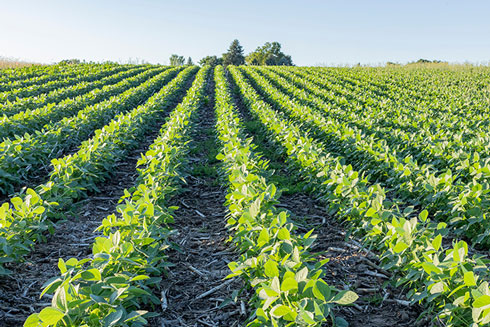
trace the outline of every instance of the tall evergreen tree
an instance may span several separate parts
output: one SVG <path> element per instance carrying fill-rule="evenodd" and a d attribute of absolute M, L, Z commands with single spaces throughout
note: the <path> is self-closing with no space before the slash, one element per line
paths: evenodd
<path fill-rule="evenodd" d="M 223 65 L 227 66 L 228 65 L 241 65 L 245 63 L 245 59 L 244 55 L 243 48 L 237 39 L 235 39 L 231 44 L 227 52 L 223 54 Z"/>
<path fill-rule="evenodd" d="M 188 59 L 186 65 L 190 66 L 194 65 L 194 64 L 191 57 L 188 57 Z"/>

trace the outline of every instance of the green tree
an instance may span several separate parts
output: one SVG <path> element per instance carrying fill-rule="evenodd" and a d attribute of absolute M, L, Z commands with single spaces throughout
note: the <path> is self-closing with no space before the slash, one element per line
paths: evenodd
<path fill-rule="evenodd" d="M 59 64 L 64 65 L 73 65 L 80 64 L 83 62 L 79 59 L 67 59 L 60 61 Z"/>
<path fill-rule="evenodd" d="M 258 47 L 255 51 L 247 55 L 245 59 L 248 65 L 268 65 L 275 66 L 279 65 L 292 66 L 293 64 L 291 56 L 284 54 L 281 50 L 281 44 L 277 42 L 266 42 L 262 47 Z"/>
<path fill-rule="evenodd" d="M 222 61 L 223 61 L 223 65 L 227 66 L 228 65 L 243 65 L 245 62 L 243 47 L 242 47 L 237 39 L 235 39 L 231 44 L 227 52 L 223 54 Z"/>
<path fill-rule="evenodd" d="M 191 57 L 188 57 L 188 59 L 186 63 L 186 65 L 190 66 L 194 65 L 194 64 Z"/>
<path fill-rule="evenodd" d="M 184 65 L 185 61 L 185 58 L 176 54 L 172 54 L 170 57 L 170 65 L 175 66 L 180 66 Z"/>
<path fill-rule="evenodd" d="M 218 58 L 217 56 L 206 56 L 199 61 L 199 65 L 203 66 L 208 65 L 213 66 L 222 65 L 223 63 L 223 62 L 222 58 Z"/>

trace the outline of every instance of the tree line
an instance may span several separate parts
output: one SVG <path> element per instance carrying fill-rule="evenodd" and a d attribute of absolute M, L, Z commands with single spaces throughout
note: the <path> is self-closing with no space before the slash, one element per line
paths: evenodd
<path fill-rule="evenodd" d="M 200 66 L 209 65 L 213 66 L 220 65 L 228 66 L 227 65 L 259 65 L 278 66 L 276 65 L 292 66 L 293 64 L 291 56 L 284 54 L 281 50 L 281 44 L 278 42 L 267 42 L 262 46 L 257 47 L 256 50 L 245 56 L 243 48 L 237 39 L 233 40 L 226 53 L 219 57 L 215 55 L 202 58 L 199 62 Z M 173 53 L 170 58 L 170 65 L 176 66 L 189 65 L 194 65 L 191 57 L 188 58 L 186 63 L 185 57 Z"/>

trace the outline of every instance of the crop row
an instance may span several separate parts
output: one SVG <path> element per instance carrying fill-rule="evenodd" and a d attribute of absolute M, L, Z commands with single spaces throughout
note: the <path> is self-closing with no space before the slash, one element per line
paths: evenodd
<path fill-rule="evenodd" d="M 125 112 L 144 102 L 147 97 L 160 88 L 181 69 L 177 68 L 163 71 L 159 69 L 146 71 L 134 77 L 126 79 L 117 84 L 103 88 L 88 95 L 74 99 L 63 106 L 50 108 L 45 112 L 38 112 L 41 121 L 45 117 L 54 117 L 58 110 L 77 113 L 73 116 L 64 118 L 57 122 L 50 123 L 30 134 L 25 131 L 22 137 L 17 137 L 13 140 L 7 139 L 0 144 L 0 168 L 3 175 L 0 181 L 0 189 L 4 194 L 9 193 L 31 177 L 41 168 L 49 164 L 50 160 L 58 157 L 66 151 L 77 145 L 91 135 L 94 130 L 101 127 L 112 119 L 116 114 Z M 33 116 L 31 122 L 36 123 L 36 116 Z"/>
<path fill-rule="evenodd" d="M 78 71 L 86 70 L 88 65 L 47 65 L 43 66 L 32 66 L 20 68 L 2 69 L 0 72 L 0 85 L 6 85 L 10 84 L 24 81 L 28 84 L 27 80 L 31 79 L 35 80 L 44 76 L 55 75 L 62 75 L 77 74 Z M 99 66 L 108 68 L 117 66 L 115 64 L 104 64 Z M 94 66 L 93 63 L 89 65 Z"/>
<path fill-rule="evenodd" d="M 0 207 L 0 275 L 8 273 L 9 262 L 20 260 L 53 230 L 55 219 L 62 218 L 73 203 L 98 191 L 98 186 L 148 131 L 158 127 L 169 108 L 175 106 L 195 75 L 195 80 L 183 101 L 174 109 L 151 148 L 141 159 L 137 186 L 124 193 L 117 213 L 105 218 L 98 230 L 104 233 L 93 243 L 93 255 L 83 260 L 59 260 L 60 275 L 48 281 L 43 292 L 53 294 L 52 305 L 27 319 L 26 326 L 139 326 L 147 324 L 152 314 L 142 310 L 159 304 L 153 292 L 168 264 L 165 254 L 171 234 L 172 208 L 165 207 L 169 197 L 178 186 L 179 168 L 184 162 L 195 112 L 207 101 L 206 93 L 214 78 L 216 129 L 221 146 L 220 154 L 222 182 L 227 186 L 226 201 L 230 238 L 239 256 L 229 264 L 231 278 L 240 277 L 255 292 L 250 302 L 253 309 L 247 321 L 248 326 L 319 326 L 330 320 L 341 327 L 347 323 L 332 314 L 336 305 L 351 304 L 357 297 L 354 292 L 333 288 L 322 279 L 322 268 L 328 261 L 317 262 L 309 249 L 314 241 L 313 230 L 301 236 L 288 212 L 278 208 L 279 193 L 267 178 L 272 173 L 242 129 L 235 102 L 247 109 L 263 134 L 283 156 L 296 175 L 301 176 L 310 191 L 368 247 L 379 254 L 379 267 L 389 272 L 392 284 L 406 288 L 409 301 L 425 305 L 425 315 L 448 326 L 482 326 L 490 323 L 490 261 L 473 247 L 490 246 L 490 209 L 490 138 L 488 134 L 488 71 L 470 72 L 357 69 L 353 70 L 285 67 L 244 67 L 214 68 L 175 68 L 148 66 L 87 66 L 38 68 L 0 72 L 0 89 L 10 87 L 0 94 L 4 116 L 0 121 L 0 192 L 10 194 L 36 176 L 48 181 L 38 186 L 23 190 Z"/>
<path fill-rule="evenodd" d="M 38 85 L 30 86 L 22 88 L 0 92 L 0 103 L 3 104 L 18 100 L 23 98 L 37 96 L 41 94 L 46 93 L 59 88 L 74 85 L 82 81 L 94 81 L 120 71 L 128 69 L 129 67 L 120 66 L 105 68 L 98 66 L 87 66 L 85 70 L 80 72 L 77 77 L 70 77 L 52 81 Z"/>
<path fill-rule="evenodd" d="M 113 74 L 91 82 L 82 82 L 72 85 L 54 90 L 48 93 L 37 96 L 22 98 L 15 101 L 0 105 L 0 113 L 6 116 L 12 116 L 21 112 L 32 110 L 51 105 L 52 106 L 66 99 L 83 95 L 95 89 L 120 82 L 122 79 L 131 77 L 147 69 L 144 67 L 136 67 L 138 68 L 129 69 L 118 72 L 115 71 Z"/>
<path fill-rule="evenodd" d="M 357 295 L 350 291 L 338 291 L 321 279 L 322 272 L 321 267 L 329 261 L 325 259 L 315 265 L 307 264 L 313 259 L 308 250 L 315 238 L 311 231 L 302 236 L 297 234 L 286 210 L 279 210 L 274 206 L 278 197 L 275 186 L 266 182 L 266 164 L 253 151 L 254 146 L 245 138 L 229 92 L 223 68 L 219 66 L 215 70 L 217 133 L 222 145 L 222 150 L 218 157 L 223 163 L 223 173 L 228 184 L 227 204 L 229 211 L 228 227 L 233 233 L 232 241 L 241 254 L 239 261 L 228 264 L 232 272 L 228 277 L 240 276 L 255 289 L 254 305 L 256 309 L 250 319 L 249 326 L 287 326 L 298 325 L 319 326 L 329 318 L 333 318 L 332 307 L 336 304 L 348 304 L 356 300 Z"/>
<path fill-rule="evenodd" d="M 46 69 L 46 71 L 41 75 L 30 78 L 18 80 L 8 80 L 8 77 L 0 78 L 0 92 L 18 89 L 36 85 L 40 85 L 48 82 L 77 76 L 85 70 L 87 69 L 82 66 L 76 66 L 72 69 L 64 70 L 59 69 L 55 70 L 51 69 L 51 70 Z M 104 68 L 114 68 L 118 66 L 111 64 L 109 65 L 99 65 L 99 67 Z"/>
<path fill-rule="evenodd" d="M 429 100 L 415 102 L 408 99 L 416 98 L 416 94 L 425 94 L 427 88 L 420 88 L 418 92 L 406 92 L 407 87 L 403 88 L 398 88 L 390 84 L 389 95 L 381 97 L 374 96 L 370 86 L 367 82 L 347 91 L 340 80 L 328 82 L 309 73 L 313 69 L 307 72 L 295 71 L 301 79 L 310 80 L 324 88 L 335 88 L 336 92 L 348 96 L 349 101 L 343 104 L 349 108 L 358 103 L 355 111 L 348 110 L 349 115 L 345 121 L 357 125 L 361 124 L 366 132 L 372 132 L 396 139 L 402 144 L 410 142 L 411 154 L 419 161 L 423 163 L 433 162 L 443 169 L 457 159 L 471 159 L 471 152 L 488 152 L 488 121 L 485 117 L 488 113 L 488 96 L 464 96 L 458 97 L 453 95 L 446 101 L 442 100 L 444 94 L 453 92 L 442 91 L 436 94 Z M 465 103 L 461 103 L 460 99 L 464 99 Z M 415 80 L 412 84 L 418 84 Z"/>
<path fill-rule="evenodd" d="M 436 119 L 430 116 L 433 110 L 426 110 L 433 107 L 418 104 L 412 105 L 396 101 L 389 97 L 374 96 L 368 85 L 363 85 L 353 90 L 342 87 L 341 81 L 332 81 L 328 82 L 311 74 L 306 74 L 302 72 L 293 80 L 297 86 L 303 86 L 307 80 L 309 88 L 316 87 L 314 91 L 315 95 L 320 96 L 332 105 L 329 110 L 328 115 L 336 118 L 351 126 L 355 126 L 367 134 L 386 139 L 397 145 L 397 151 L 402 155 L 411 155 L 422 164 L 437 164 L 437 167 L 443 169 L 447 166 L 447 162 L 443 162 L 447 156 L 448 147 L 453 147 L 462 142 L 461 133 L 442 131 L 438 124 L 445 119 L 439 114 Z M 451 153 L 451 159 L 457 159 L 458 153 Z M 339 97 L 345 99 L 341 103 L 337 102 Z M 417 133 L 412 129 L 417 125 Z M 335 92 L 328 91 L 335 87 Z M 453 142 L 446 142 L 449 137 Z M 280 74 L 288 74 L 283 70 Z M 418 106 L 424 109 L 417 110 Z M 406 95 L 403 99 L 410 97 Z"/>
<path fill-rule="evenodd" d="M 384 189 L 379 185 L 372 185 L 349 165 L 343 164 L 339 158 L 324 151 L 318 143 L 263 101 L 239 69 L 232 67 L 230 71 L 245 103 L 252 114 L 264 127 L 269 138 L 281 149 L 288 154 L 288 161 L 301 172 L 317 193 L 328 205 L 328 211 L 349 222 L 354 232 L 363 235 L 363 240 L 379 252 L 382 267 L 393 272 L 398 285 L 405 285 L 411 289 L 408 295 L 412 301 L 424 303 L 428 309 L 449 325 L 457 326 L 484 325 L 490 321 L 490 297 L 488 261 L 477 254 L 469 257 L 467 244 L 463 241 L 453 240 L 451 247 L 442 241 L 448 231 L 444 223 L 435 224 L 429 220 L 427 211 L 416 212 L 413 207 L 406 207 L 404 211 L 400 211 L 397 206 L 387 198 Z"/>
<path fill-rule="evenodd" d="M 354 90 L 364 89 L 368 92 L 373 92 L 382 97 L 391 99 L 418 112 L 425 112 L 431 116 L 443 114 L 456 115 L 463 115 L 474 114 L 487 108 L 485 104 L 488 100 L 485 88 L 488 83 L 490 75 L 486 69 L 458 71 L 440 70 L 395 71 L 370 69 L 353 72 L 348 70 L 338 71 L 328 71 L 329 75 L 334 75 L 334 81 L 341 82 L 338 84 Z M 311 68 L 313 69 L 301 70 L 302 74 L 306 73 L 317 74 L 324 77 L 327 71 Z"/>
<path fill-rule="evenodd" d="M 460 170 L 453 172 L 448 167 L 442 174 L 431 165 L 420 166 L 410 157 L 399 157 L 395 144 L 371 135 L 367 136 L 357 128 L 346 125 L 332 117 L 327 118 L 322 115 L 322 111 L 328 112 L 329 108 L 319 98 L 308 95 L 284 79 L 272 74 L 262 72 L 269 77 L 269 81 L 257 74 L 248 70 L 255 82 L 260 81 L 260 87 L 270 101 L 297 121 L 305 124 L 328 152 L 340 155 L 357 169 L 368 174 L 370 179 L 379 182 L 390 190 L 390 194 L 413 206 L 421 206 L 428 210 L 439 221 L 451 222 L 453 233 L 462 234 L 471 239 L 474 244 L 483 244 L 487 246 L 490 227 L 484 216 L 488 211 L 489 196 L 483 191 L 490 175 L 490 166 L 467 165 L 459 164 Z M 282 92 L 269 82 L 280 86 L 287 94 Z M 266 89 L 271 89 L 275 91 L 267 93 Z"/>
<path fill-rule="evenodd" d="M 25 110 L 9 117 L 4 116 L 0 121 L 0 139 L 11 138 L 15 135 L 22 135 L 26 133 L 30 133 L 38 129 L 48 123 L 53 123 L 60 120 L 65 117 L 75 114 L 82 108 L 88 105 L 94 104 L 112 95 L 116 95 L 129 86 L 134 85 L 143 78 L 162 71 L 162 69 L 158 68 L 154 70 L 149 70 L 150 74 L 140 73 L 134 78 L 129 77 L 127 82 L 124 80 L 128 77 L 126 73 L 119 74 L 113 81 L 115 85 L 107 84 L 99 84 L 100 88 L 86 94 L 82 93 L 74 99 L 68 99 L 57 104 L 53 103 L 31 110 Z"/>
<path fill-rule="evenodd" d="M 52 220 L 61 216 L 68 209 L 72 202 L 85 196 L 89 192 L 97 191 L 97 183 L 104 180 L 111 172 L 116 162 L 124 158 L 128 151 L 139 143 L 142 136 L 165 114 L 165 110 L 179 97 L 186 85 L 196 72 L 196 67 L 189 67 L 182 72 L 166 86 L 162 88 L 162 82 L 165 78 L 149 80 L 139 90 L 137 95 L 141 97 L 136 103 L 128 102 L 127 107 L 135 108 L 126 114 L 120 114 L 101 130 L 97 130 L 92 138 L 84 142 L 76 153 L 52 161 L 52 171 L 47 182 L 38 186 L 35 190 L 28 189 L 26 194 L 21 194 L 11 199 L 11 205 L 5 202 L 2 206 L 0 238 L 2 245 L 0 252 L 2 263 L 19 259 L 30 251 L 36 241 L 44 239 L 46 230 L 52 231 Z M 137 106 L 138 102 L 146 100 L 150 96 L 144 105 Z M 9 272 L 3 267 L 0 273 L 4 274 Z"/>
<path fill-rule="evenodd" d="M 204 102 L 207 78 L 211 69 L 206 67 L 199 71 L 192 86 L 183 100 L 171 113 L 159 136 L 140 160 L 136 185 L 131 191 L 126 191 L 121 200 L 125 202 L 119 206 L 117 215 L 113 214 L 104 219 L 99 228 L 105 235 L 101 237 L 97 237 L 93 245 L 93 255 L 89 258 L 79 260 L 72 258 L 66 261 L 60 258 L 58 266 L 61 274 L 48 281 L 43 293 L 54 293 L 52 305 L 29 317 L 24 325 L 25 327 L 54 326 L 141 326 L 148 323 L 147 318 L 152 315 L 142 310 L 143 306 L 159 303 L 159 299 L 152 292 L 152 287 L 158 286 L 162 274 L 169 265 L 163 252 L 169 245 L 169 237 L 173 232 L 167 225 L 173 221 L 171 214 L 172 208 L 166 208 L 169 194 L 173 192 L 178 185 L 181 177 L 179 168 L 185 160 L 185 155 L 188 149 L 188 137 L 196 111 Z M 166 97 L 163 91 L 155 98 L 156 104 Z M 187 69 L 193 72 L 194 68 Z"/>

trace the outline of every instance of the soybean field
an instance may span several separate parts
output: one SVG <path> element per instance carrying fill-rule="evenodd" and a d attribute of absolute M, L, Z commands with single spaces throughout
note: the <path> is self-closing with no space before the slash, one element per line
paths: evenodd
<path fill-rule="evenodd" d="M 23 67 L 0 71 L 0 326 L 48 327 L 105 326 L 257 327 L 262 326 L 437 326 L 474 327 L 490 325 L 490 186 L 490 68 L 471 66 L 356 67 L 352 68 L 261 66 L 188 66 L 80 64 Z"/>

